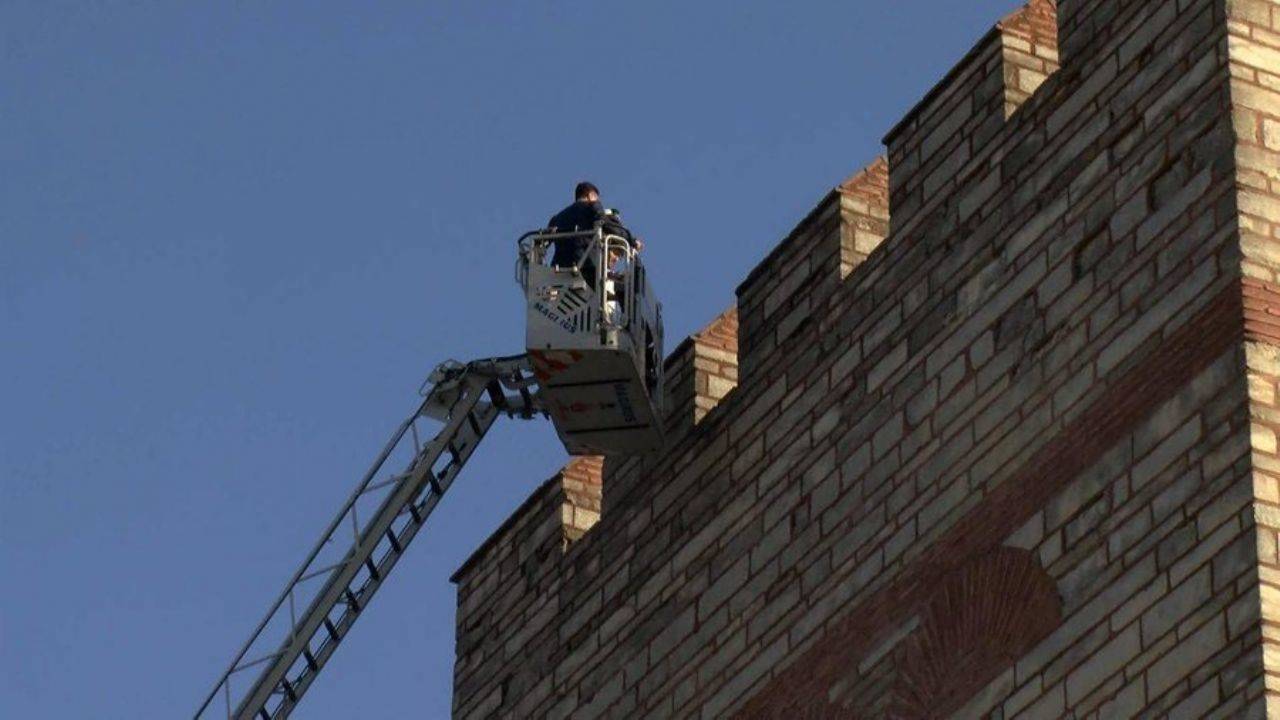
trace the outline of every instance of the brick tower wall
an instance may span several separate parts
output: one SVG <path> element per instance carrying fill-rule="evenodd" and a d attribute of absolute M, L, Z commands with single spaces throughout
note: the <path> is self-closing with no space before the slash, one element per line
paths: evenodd
<path fill-rule="evenodd" d="M 1280 717 L 1280 660 L 1274 650 L 1280 613 L 1280 405 L 1280 0 L 1036 0 L 1000 22 L 886 137 L 887 154 L 830 192 L 738 287 L 736 306 L 677 348 L 667 362 L 669 442 L 662 452 L 634 459 L 577 459 L 539 489 L 455 575 L 459 597 L 454 711 L 457 718 L 736 717 L 852 718 L 1133 716 Z"/>

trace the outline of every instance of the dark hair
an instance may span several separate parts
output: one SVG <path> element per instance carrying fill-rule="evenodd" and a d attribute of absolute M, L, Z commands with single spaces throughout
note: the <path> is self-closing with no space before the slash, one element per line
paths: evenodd
<path fill-rule="evenodd" d="M 575 188 L 575 200 L 585 199 L 589 194 L 594 193 L 599 194 L 598 188 L 590 182 L 584 181 L 577 184 Z"/>

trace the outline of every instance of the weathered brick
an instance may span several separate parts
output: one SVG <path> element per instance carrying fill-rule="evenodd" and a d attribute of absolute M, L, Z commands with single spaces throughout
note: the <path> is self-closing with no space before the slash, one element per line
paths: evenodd
<path fill-rule="evenodd" d="M 1259 73 L 1280 46 L 1280 12 L 1261 0 L 1231 0 L 1225 17 L 1208 2 L 1034 2 L 1006 18 L 887 138 L 889 154 L 832 191 L 738 287 L 739 326 L 719 318 L 667 364 L 673 391 L 669 447 L 602 470 L 599 503 L 587 485 L 551 483 L 460 572 L 455 712 L 459 717 L 824 716 L 871 708 L 874 714 L 1025 717 L 1236 716 L 1257 712 L 1280 665 L 1276 630 L 1280 515 L 1279 406 L 1280 346 L 1280 170 L 1280 74 Z"/>
<path fill-rule="evenodd" d="M 1104 680 L 1121 670 L 1126 662 L 1137 654 L 1141 649 L 1140 635 L 1136 626 L 1132 626 L 1094 652 L 1075 670 L 1067 676 L 1066 683 L 1067 702 L 1071 705 L 1076 705 Z"/>

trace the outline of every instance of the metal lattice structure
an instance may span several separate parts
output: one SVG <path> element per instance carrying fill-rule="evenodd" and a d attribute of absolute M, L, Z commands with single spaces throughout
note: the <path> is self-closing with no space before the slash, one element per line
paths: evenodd
<path fill-rule="evenodd" d="M 539 413 L 536 384 L 526 355 L 439 366 L 420 392 L 425 399 L 398 429 L 196 712 L 196 719 L 217 717 L 269 720 L 288 717 L 357 620 L 499 415 L 530 418 Z M 429 441 L 422 443 L 422 424 L 432 421 L 444 423 Z"/>
<path fill-rule="evenodd" d="M 529 419 L 541 413 L 550 417 L 570 454 L 627 455 L 650 451 L 662 445 L 662 313 L 632 238 L 598 228 L 580 233 L 532 232 L 520 237 L 517 276 L 527 299 L 526 355 L 440 365 L 420 391 L 424 401 L 399 427 L 196 712 L 195 719 L 275 720 L 289 716 L 369 603 L 499 415 Z M 549 263 L 551 246 L 564 239 L 586 244 L 576 265 L 560 268 Z M 442 423 L 424 444 L 422 423 Z"/>

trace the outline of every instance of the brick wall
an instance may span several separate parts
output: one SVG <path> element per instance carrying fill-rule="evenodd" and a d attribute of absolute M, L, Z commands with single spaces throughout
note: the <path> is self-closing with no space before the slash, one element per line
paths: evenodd
<path fill-rule="evenodd" d="M 1280 567 L 1277 555 L 1277 533 L 1280 529 L 1280 459 L 1277 455 L 1277 433 L 1280 429 L 1280 408 L 1277 404 L 1277 381 L 1280 377 L 1280 276 L 1280 257 L 1276 253 L 1280 246 L 1280 2 L 1236 1 L 1227 4 L 1229 57 L 1231 78 L 1232 120 L 1237 140 L 1234 153 L 1238 182 L 1238 219 L 1243 257 L 1245 324 L 1253 476 L 1254 516 L 1256 520 L 1263 636 L 1267 645 L 1264 653 L 1268 712 L 1280 717 L 1280 659 L 1274 652 L 1280 637 Z"/>
<path fill-rule="evenodd" d="M 876 159 L 871 165 L 855 174 L 838 187 L 841 215 L 841 250 L 840 279 L 844 278 L 866 259 L 888 234 L 888 166 L 886 160 L 882 157 Z"/>
<path fill-rule="evenodd" d="M 1034 0 L 1025 7 L 1007 16 L 996 26 L 1001 38 L 1005 99 L 1004 105 L 1006 118 L 1010 117 L 1039 87 L 1048 77 L 1059 69 L 1057 10 L 1055 0 Z"/>
<path fill-rule="evenodd" d="M 586 535 L 566 546 L 563 483 L 549 482 L 460 570 L 455 705 L 457 717 L 1028 717 L 1263 717 L 1280 673 L 1272 647 L 1280 601 L 1280 460 L 1277 456 L 1280 315 L 1277 93 L 1280 4 L 1272 0 L 1038 0 L 1000 22 L 886 138 L 889 154 L 829 193 L 737 289 L 737 387 L 728 390 L 731 326 L 723 316 L 672 354 L 667 375 L 684 387 L 663 452 L 603 465 L 604 512 Z M 715 366 L 696 350 L 719 337 Z"/>
<path fill-rule="evenodd" d="M 738 381 L 738 312 L 736 307 L 725 311 L 705 327 L 684 341 L 667 360 L 667 395 L 666 402 L 668 434 L 680 434 L 698 422 L 736 386 Z"/>

